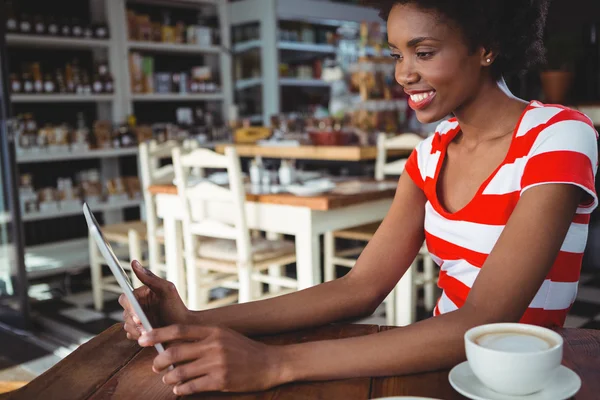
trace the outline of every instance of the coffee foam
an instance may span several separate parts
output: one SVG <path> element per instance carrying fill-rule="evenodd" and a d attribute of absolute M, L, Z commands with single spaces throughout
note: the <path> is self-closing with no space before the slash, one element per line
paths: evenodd
<path fill-rule="evenodd" d="M 494 350 L 506 352 L 522 353 L 542 351 L 547 350 L 556 345 L 554 342 L 547 338 L 533 334 L 528 334 L 524 332 L 492 332 L 483 334 L 474 339 L 474 342 L 480 346 Z"/>

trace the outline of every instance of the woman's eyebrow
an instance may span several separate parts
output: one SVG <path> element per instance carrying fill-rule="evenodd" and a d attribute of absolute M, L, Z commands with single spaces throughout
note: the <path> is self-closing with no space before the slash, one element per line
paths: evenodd
<path fill-rule="evenodd" d="M 407 44 L 408 47 L 413 47 L 422 42 L 426 40 L 439 41 L 441 41 L 440 40 L 433 37 L 417 37 L 408 41 Z"/>

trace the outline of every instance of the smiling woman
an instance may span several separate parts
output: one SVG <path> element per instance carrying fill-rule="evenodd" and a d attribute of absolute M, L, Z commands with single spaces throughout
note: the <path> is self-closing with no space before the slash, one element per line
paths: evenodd
<path fill-rule="evenodd" d="M 170 283 L 134 267 L 135 273 L 146 286 L 135 291 L 150 316 L 164 327 L 144 334 L 129 304 L 123 299 L 128 336 L 146 347 L 160 342 L 172 345 L 154 361 L 155 372 L 160 373 L 169 365 L 178 365 L 163 378 L 179 394 L 213 390 L 238 391 L 260 390 L 295 380 L 323 380 L 353 377 L 397 375 L 452 367 L 465 359 L 464 334 L 473 327 L 493 322 L 520 322 L 549 327 L 562 326 L 575 297 L 590 216 L 598 203 L 594 182 L 598 163 L 597 134 L 589 117 L 565 107 L 515 98 L 504 84 L 503 75 L 529 67 L 542 60 L 541 36 L 548 4 L 541 0 L 403 0 L 380 2 L 382 14 L 387 20 L 390 46 L 396 62 L 395 78 L 410 96 L 410 104 L 421 122 L 434 122 L 452 113 L 455 117 L 440 124 L 434 134 L 420 143 L 407 161 L 388 214 L 350 272 L 342 278 L 278 298 L 203 311 L 187 311 Z M 398 329 L 362 337 L 270 347 L 249 339 L 245 335 L 270 334 L 317 326 L 372 314 L 412 264 L 424 240 L 440 271 L 439 285 L 443 290 L 432 318 Z"/>

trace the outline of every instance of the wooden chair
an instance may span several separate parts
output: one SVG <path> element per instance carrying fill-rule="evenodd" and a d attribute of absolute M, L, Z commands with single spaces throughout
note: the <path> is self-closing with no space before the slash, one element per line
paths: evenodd
<path fill-rule="evenodd" d="M 238 301 L 243 302 L 264 298 L 297 290 L 298 285 L 296 280 L 285 277 L 270 276 L 264 273 L 270 266 L 291 264 L 296 260 L 294 243 L 278 240 L 252 239 L 246 221 L 245 195 L 239 158 L 234 148 L 227 147 L 223 156 L 207 149 L 196 149 L 185 155 L 177 148 L 173 150 L 173 161 L 177 187 L 183 211 L 183 236 L 188 293 L 188 306 L 192 309 L 202 309 L 216 307 Z M 226 169 L 230 187 L 219 186 L 206 179 L 190 187 L 188 183 L 191 168 L 206 169 Z M 209 300 L 209 290 L 219 287 L 237 289 L 238 293 L 213 301 Z M 282 292 L 262 294 L 262 283 L 286 288 Z M 218 214 L 209 211 L 213 208 L 224 210 L 226 205 L 228 210 Z"/>
<path fill-rule="evenodd" d="M 155 140 L 139 145 L 139 166 L 146 216 L 145 220 L 136 221 L 107 225 L 101 229 L 107 239 L 114 247 L 123 268 L 127 271 L 131 271 L 131 279 L 134 287 L 138 287 L 142 284 L 131 270 L 130 265 L 131 260 L 137 260 L 144 264 L 148 264 L 151 270 L 158 275 L 163 274 L 166 268 L 161 251 L 161 247 L 164 243 L 163 233 L 158 220 L 154 199 L 146 189 L 149 185 L 163 183 L 171 183 L 174 177 L 172 165 L 160 167 L 160 160 L 170 158 L 173 148 L 178 146 L 177 142 L 171 141 L 159 145 Z M 102 267 L 105 263 L 94 241 L 90 238 L 89 246 L 92 287 L 95 309 L 99 311 L 103 309 L 104 301 L 103 291 L 122 293 L 112 274 L 105 277 L 102 273 Z M 144 258 L 146 252 L 148 257 Z"/>
<path fill-rule="evenodd" d="M 408 325 L 416 320 L 416 288 L 424 285 L 425 295 L 425 307 L 431 311 L 435 305 L 435 266 L 424 244 L 415 260 L 396 287 L 385 300 L 387 325 Z M 338 231 L 325 233 L 324 265 L 325 281 L 335 280 L 335 269 L 336 265 L 352 268 L 356 261 L 355 256 L 362 252 L 364 245 L 336 252 L 335 239 L 343 239 L 364 242 L 370 241 L 381 223 L 377 222 Z M 412 150 L 423 140 L 419 135 L 409 133 L 405 133 L 388 139 L 385 134 L 379 134 L 377 144 L 377 157 L 375 167 L 375 180 L 383 180 L 386 175 L 399 175 L 403 172 L 407 159 L 402 159 L 387 163 L 387 152 L 392 149 L 399 150 Z M 423 274 L 417 272 L 417 263 L 421 259 L 423 263 Z"/>
<path fill-rule="evenodd" d="M 162 253 L 162 246 L 164 243 L 164 232 L 162 228 L 157 214 L 155 197 L 147 190 L 149 186 L 159 184 L 172 184 L 174 177 L 174 170 L 172 164 L 160 166 L 162 160 L 171 158 L 173 149 L 178 147 L 177 141 L 170 141 L 160 144 L 153 140 L 139 145 L 139 168 L 145 208 L 145 218 L 147 234 L 148 248 L 148 258 L 150 270 L 157 275 L 161 275 L 166 271 L 166 267 Z"/>
<path fill-rule="evenodd" d="M 143 257 L 143 245 L 146 238 L 146 227 L 144 221 L 134 221 L 105 226 L 101 229 L 105 237 L 112 245 L 123 269 L 130 272 L 131 280 L 134 287 L 140 287 L 141 283 L 131 269 L 130 264 L 131 260 L 138 260 L 142 263 L 146 262 Z M 92 287 L 94 306 L 97 311 L 101 311 L 104 307 L 104 298 L 103 291 L 108 291 L 120 294 L 122 290 L 112 274 L 103 277 L 102 266 L 106 264 L 93 237 L 89 236 L 89 247 L 90 263 Z"/>

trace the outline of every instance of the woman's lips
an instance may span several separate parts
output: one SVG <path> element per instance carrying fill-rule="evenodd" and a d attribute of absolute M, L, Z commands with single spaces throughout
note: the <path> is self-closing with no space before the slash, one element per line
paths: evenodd
<path fill-rule="evenodd" d="M 434 100 L 436 93 L 435 89 L 431 91 L 418 93 L 410 95 L 409 98 L 408 103 L 411 108 L 415 110 L 420 110 L 428 106 Z"/>

